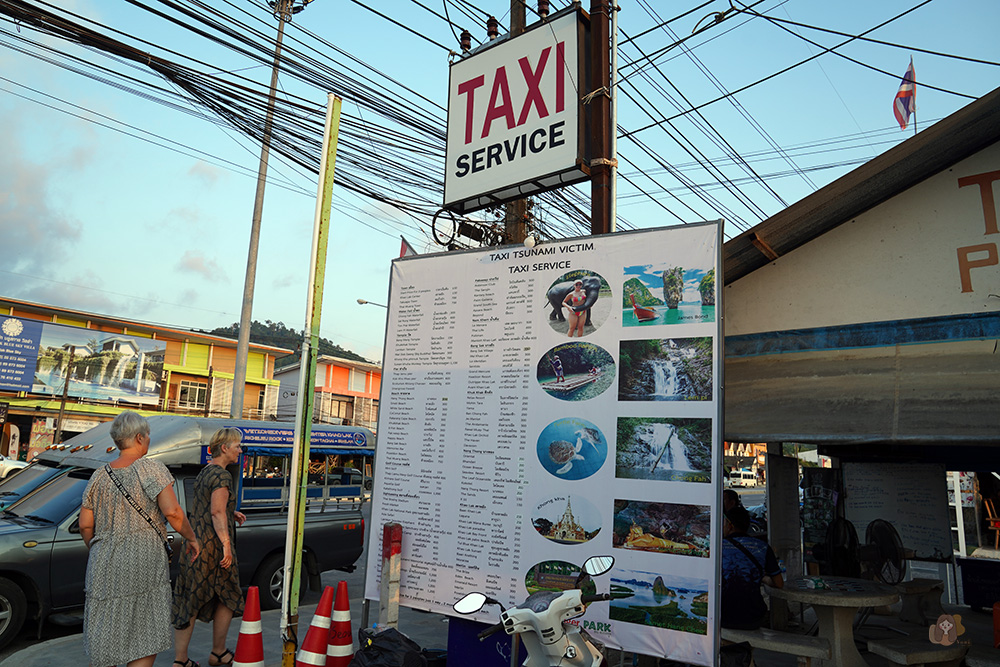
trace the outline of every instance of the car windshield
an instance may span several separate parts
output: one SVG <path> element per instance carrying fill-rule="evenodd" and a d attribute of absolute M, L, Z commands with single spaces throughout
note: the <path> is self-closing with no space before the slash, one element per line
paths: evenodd
<path fill-rule="evenodd" d="M 0 482 L 0 510 L 5 509 L 45 482 L 62 473 L 66 472 L 67 468 L 53 466 L 36 462 L 22 469 L 18 473 L 7 478 Z"/>
<path fill-rule="evenodd" d="M 80 507 L 84 490 L 93 472 L 92 470 L 74 470 L 67 475 L 55 479 L 6 509 L 7 514 L 49 523 L 58 523 Z"/>

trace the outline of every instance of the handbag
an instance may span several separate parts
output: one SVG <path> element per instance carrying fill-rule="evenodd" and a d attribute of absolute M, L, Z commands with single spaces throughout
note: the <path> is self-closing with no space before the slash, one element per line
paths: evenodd
<path fill-rule="evenodd" d="M 121 483 L 119 479 L 112 474 L 110 465 L 106 465 L 105 469 L 108 475 L 120 491 L 132 506 L 150 525 L 162 539 L 168 561 L 172 560 L 173 550 L 169 543 L 161 533 L 159 529 L 152 519 L 138 504 L 131 496 Z"/>

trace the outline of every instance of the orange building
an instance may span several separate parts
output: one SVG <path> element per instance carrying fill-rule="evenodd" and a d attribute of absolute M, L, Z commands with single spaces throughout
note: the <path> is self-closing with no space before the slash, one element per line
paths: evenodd
<path fill-rule="evenodd" d="M 328 355 L 320 355 L 317 360 L 316 382 L 313 404 L 313 423 L 340 424 L 365 427 L 375 432 L 377 425 L 379 396 L 381 381 L 381 365 L 355 361 Z M 300 362 L 279 368 L 273 376 L 280 381 L 280 393 L 278 403 L 278 419 L 285 421 L 294 420 L 298 393 L 300 370 Z"/>
<path fill-rule="evenodd" d="M 228 416 L 231 403 L 237 341 L 219 336 L 0 297 L 0 408 L 8 406 L 0 454 L 13 453 L 23 459 L 38 450 L 111 419 L 126 408 L 148 413 L 168 413 Z M 274 360 L 290 353 L 288 349 L 251 344 L 247 365 L 243 418 L 274 419 L 277 409 L 279 382 L 274 379 Z"/>

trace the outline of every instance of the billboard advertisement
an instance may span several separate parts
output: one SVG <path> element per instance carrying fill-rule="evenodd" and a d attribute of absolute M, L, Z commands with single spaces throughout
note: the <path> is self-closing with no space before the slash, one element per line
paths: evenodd
<path fill-rule="evenodd" d="M 718 264 L 722 239 L 720 222 L 562 240 L 529 249 L 517 246 L 397 259 L 393 264 L 381 400 L 372 525 L 399 522 L 403 529 L 400 599 L 405 606 L 454 615 L 450 605 L 469 592 L 482 591 L 510 607 L 535 591 L 572 586 L 582 563 L 591 555 L 614 555 L 615 568 L 597 580 L 598 590 L 618 593 L 610 603 L 591 605 L 579 623 L 608 646 L 702 665 L 713 664 L 720 536 L 716 511 L 722 483 L 721 342 Z M 382 550 L 375 542 L 370 547 L 366 597 L 378 600 Z M 475 620 L 496 623 L 496 607 L 489 607 Z"/>
<path fill-rule="evenodd" d="M 68 382 L 68 395 L 77 398 L 126 402 L 149 405 L 158 403 L 166 342 L 86 328 L 62 325 L 15 317 L 0 317 L 0 389 L 38 394 L 61 396 Z M 67 381 L 67 367 L 71 368 Z"/>
<path fill-rule="evenodd" d="M 580 97 L 586 92 L 582 81 L 585 28 L 580 10 L 574 9 L 534 26 L 515 38 L 502 38 L 453 63 L 450 68 L 444 207 L 463 213 L 587 179 L 588 175 L 580 169 L 583 147 L 580 118 Z"/>

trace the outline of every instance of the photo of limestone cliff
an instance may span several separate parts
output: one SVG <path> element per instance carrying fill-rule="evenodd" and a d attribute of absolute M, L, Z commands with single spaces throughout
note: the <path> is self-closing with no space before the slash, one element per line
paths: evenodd
<path fill-rule="evenodd" d="M 647 265 L 624 266 L 624 280 L 622 292 L 622 325 L 626 327 L 706 323 L 715 321 L 716 285 L 714 268 L 671 265 Z"/>
<path fill-rule="evenodd" d="M 611 577 L 611 592 L 613 596 L 608 617 L 612 620 L 699 634 L 707 634 L 708 600 L 708 580 L 677 576 L 666 573 L 656 573 L 631 570 L 615 570 Z"/>

